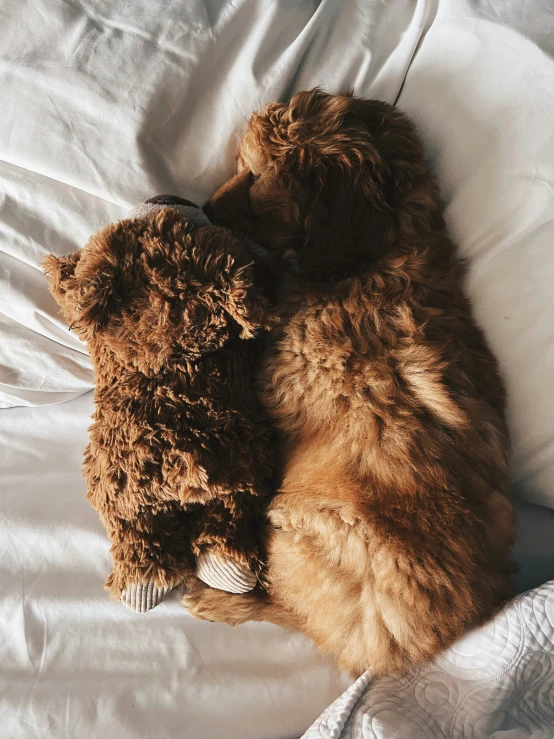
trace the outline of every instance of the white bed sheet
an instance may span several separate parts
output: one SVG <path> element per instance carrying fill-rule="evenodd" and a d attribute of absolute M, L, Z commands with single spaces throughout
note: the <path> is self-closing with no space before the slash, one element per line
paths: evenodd
<path fill-rule="evenodd" d="M 130 739 L 141 737 L 200 739 L 271 739 L 297 736 L 350 682 L 337 674 L 328 661 L 321 660 L 304 638 L 268 624 L 250 624 L 237 628 L 194 620 L 173 596 L 146 615 L 137 616 L 109 599 L 102 586 L 110 566 L 107 538 L 94 510 L 88 505 L 80 469 L 92 402 L 91 393 L 66 403 L 42 408 L 15 408 L 0 412 L 0 468 L 2 472 L 2 506 L 0 520 L 0 732 L 2 739 Z"/>
<path fill-rule="evenodd" d="M 499 90 L 486 89 L 486 69 L 500 49 L 533 60 L 533 77 L 515 76 L 513 94 L 543 87 L 552 61 L 536 51 L 548 48 L 548 6 L 539 0 L 533 6 L 546 8 L 541 24 L 518 13 L 516 0 L 502 3 L 456 0 L 320 0 L 234 0 L 167 0 L 163 3 L 114 0 L 3 0 L 0 9 L 0 405 L 33 407 L 0 410 L 0 734 L 3 739 L 134 739 L 140 737 L 199 739 L 281 739 L 300 735 L 320 711 L 343 690 L 347 681 L 313 653 L 303 638 L 268 625 L 250 624 L 236 629 L 192 621 L 173 598 L 140 618 L 108 600 L 100 585 L 109 571 L 108 542 L 93 510 L 86 504 L 80 468 L 91 404 L 91 370 L 83 346 L 67 332 L 37 268 L 45 252 L 67 253 L 81 245 L 98 226 L 122 216 L 128 207 L 157 192 L 177 192 L 200 202 L 232 169 L 234 149 L 248 113 L 267 100 L 319 84 L 334 92 L 354 85 L 358 94 L 399 101 L 418 118 L 437 164 L 446 195 L 454 204 L 446 214 L 464 248 L 472 246 L 472 231 L 464 221 L 472 183 L 461 189 L 455 173 L 480 150 L 469 146 L 472 130 L 462 128 L 460 156 L 451 161 L 448 110 L 432 116 L 433 89 L 420 84 L 430 68 L 444 71 L 436 94 L 465 79 L 477 108 L 509 88 L 498 77 Z M 525 506 L 521 588 L 554 577 L 552 513 Z M 554 482 L 548 478 L 554 447 L 547 438 L 532 436 L 539 457 L 520 460 L 522 485 L 541 479 L 536 489 L 554 491 Z M 545 222 L 553 158 L 544 160 L 545 195 L 538 207 L 524 212 L 526 228 Z M 552 353 L 530 368 L 527 387 L 545 380 L 554 357 Z M 461 60 L 468 26 L 476 38 L 466 69 L 444 61 Z M 541 132 L 553 113 L 552 90 L 544 89 Z M 523 50 L 514 25 L 537 44 Z M 545 246 L 551 243 L 543 230 L 534 253 L 546 255 Z M 543 408 L 532 393 L 538 416 L 546 424 L 549 398 Z M 486 320 L 489 307 L 485 300 L 477 306 Z M 533 190 L 507 190 L 512 199 Z M 530 348 L 522 342 L 521 367 Z M 404 77 L 418 48 L 404 88 Z M 479 289 L 479 270 L 472 275 Z"/>
<path fill-rule="evenodd" d="M 173 596 L 145 616 L 137 616 L 109 599 L 101 587 L 110 567 L 107 538 L 95 512 L 85 499 L 85 486 L 80 470 L 93 398 L 89 393 L 66 403 L 40 408 L 17 408 L 0 411 L 0 468 L 2 472 L 0 536 L 0 736 L 4 739 L 149 739 L 154 736 L 164 739 L 283 739 L 300 735 L 319 713 L 347 687 L 349 679 L 336 673 L 329 661 L 320 659 L 304 638 L 268 624 L 249 624 L 236 628 L 193 620 Z M 554 552 L 554 512 L 525 504 L 522 510 L 518 558 L 522 564 L 519 589 L 535 586 L 554 573 L 548 563 Z"/>

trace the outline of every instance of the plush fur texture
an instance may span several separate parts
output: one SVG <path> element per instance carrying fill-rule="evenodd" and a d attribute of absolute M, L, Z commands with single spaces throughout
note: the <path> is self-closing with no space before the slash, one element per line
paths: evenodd
<path fill-rule="evenodd" d="M 64 258 L 48 257 L 44 266 L 54 296 L 71 327 L 87 342 L 95 371 L 95 413 L 84 464 L 89 499 L 103 521 L 112 542 L 113 571 L 105 584 L 117 598 L 130 583 L 153 581 L 162 588 L 193 581 L 194 557 L 208 550 L 243 563 L 259 574 L 263 557 L 261 549 L 263 509 L 273 466 L 270 425 L 256 398 L 253 386 L 253 371 L 259 348 L 255 335 L 268 329 L 274 319 L 268 302 L 256 283 L 252 258 L 245 244 L 224 228 L 209 226 L 196 230 L 178 210 L 168 207 L 136 220 L 123 220 L 95 234 L 84 249 Z"/>
<path fill-rule="evenodd" d="M 197 586 L 184 600 L 196 616 L 236 624 L 249 619 L 265 619 L 306 632 L 324 652 L 332 652 L 341 666 L 356 674 L 370 667 L 376 674 L 404 670 L 441 652 L 468 629 L 487 621 L 512 593 L 510 552 L 515 530 L 508 467 L 509 439 L 504 413 L 505 393 L 497 364 L 476 324 L 462 286 L 465 271 L 441 219 L 439 192 L 412 122 L 399 111 L 384 103 L 314 91 L 296 94 L 289 104 L 274 103 L 252 117 L 238 155 L 239 173 L 216 192 L 205 209 L 219 222 L 282 254 L 292 250 L 298 255 L 299 275 L 288 283 L 280 301 L 282 319 L 260 374 L 262 401 L 282 433 L 286 462 L 281 489 L 272 503 L 267 595 L 231 596 Z"/>

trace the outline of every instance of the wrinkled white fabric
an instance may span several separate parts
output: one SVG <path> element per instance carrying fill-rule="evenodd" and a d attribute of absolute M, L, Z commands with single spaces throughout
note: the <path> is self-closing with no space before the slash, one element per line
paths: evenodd
<path fill-rule="evenodd" d="M 148 613 L 134 613 L 110 598 L 102 586 L 110 570 L 109 541 L 96 513 L 85 498 L 85 484 L 80 471 L 93 399 L 89 393 L 69 402 L 40 408 L 16 408 L 0 411 L 0 736 L 4 739 L 153 739 L 268 739 L 298 737 L 322 710 L 348 685 L 349 679 L 338 674 L 329 660 L 320 659 L 304 637 L 268 624 L 251 623 L 236 628 L 193 619 L 180 604 L 180 594 L 176 589 Z"/>
<path fill-rule="evenodd" d="M 119 0 L 3 0 L 0 11 L 0 406 L 43 406 L 0 410 L 0 734 L 11 739 L 109 738 L 266 739 L 297 737 L 348 683 L 300 637 L 264 623 L 235 628 L 194 621 L 182 609 L 174 592 L 151 612 L 138 616 L 109 599 L 101 585 L 109 571 L 108 541 L 85 495 L 80 470 L 90 412 L 92 375 L 85 347 L 66 329 L 37 266 L 45 253 L 66 254 L 83 245 L 92 232 L 154 194 L 170 192 L 199 203 L 233 170 L 235 149 L 250 111 L 268 101 L 319 84 L 333 92 L 352 85 L 358 94 L 396 100 L 417 119 L 438 172 L 447 205 L 446 218 L 471 261 L 468 284 L 478 314 L 508 379 L 515 456 L 514 473 L 522 496 L 554 506 L 552 288 L 552 147 L 553 93 L 551 7 L 542 0 L 364 0 L 204 0 L 154 2 Z M 519 553 L 524 565 L 519 587 L 530 587 L 554 576 L 553 512 L 525 505 Z M 383 736 L 404 736 L 397 727 Z"/>
<path fill-rule="evenodd" d="M 85 498 L 85 485 L 80 471 L 93 399 L 89 393 L 69 402 L 40 408 L 15 408 L 0 412 L 0 737 L 8 739 L 84 739 L 100 737 L 123 739 L 179 738 L 188 739 L 289 739 L 300 736 L 321 711 L 346 688 L 351 679 L 337 674 L 329 661 L 319 658 L 303 637 L 267 624 L 250 623 L 236 628 L 194 620 L 180 605 L 175 591 L 149 613 L 137 615 L 110 599 L 102 585 L 110 570 L 109 543 L 97 515 Z M 534 587 L 554 574 L 554 513 L 527 504 L 520 513 L 518 557 L 521 569 L 519 588 Z"/>

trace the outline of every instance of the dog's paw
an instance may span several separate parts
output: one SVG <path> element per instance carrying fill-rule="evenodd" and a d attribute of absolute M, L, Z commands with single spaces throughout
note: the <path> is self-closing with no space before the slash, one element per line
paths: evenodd
<path fill-rule="evenodd" d="M 225 591 L 213 589 L 202 582 L 198 581 L 189 587 L 181 602 L 191 615 L 196 618 L 213 622 L 222 622 L 235 627 L 248 619 L 241 613 L 240 603 L 235 602 L 246 596 L 231 594 Z"/>
<path fill-rule="evenodd" d="M 267 511 L 266 514 L 270 522 L 273 527 L 285 530 L 292 530 L 294 526 L 291 521 L 290 511 L 285 502 L 281 501 L 281 496 L 276 496 Z"/>

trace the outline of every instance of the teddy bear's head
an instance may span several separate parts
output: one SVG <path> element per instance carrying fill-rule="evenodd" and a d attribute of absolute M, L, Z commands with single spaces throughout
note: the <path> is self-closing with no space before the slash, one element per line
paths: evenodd
<path fill-rule="evenodd" d="M 83 249 L 67 257 L 48 256 L 44 262 L 44 269 L 50 281 L 51 290 L 69 324 L 89 345 L 92 351 L 111 350 L 122 363 L 150 375 L 182 359 L 196 357 L 218 349 L 234 337 L 251 338 L 258 330 L 269 328 L 269 306 L 261 291 L 255 286 L 252 259 L 246 246 L 227 229 L 210 225 L 198 208 L 198 218 L 190 217 L 189 206 L 180 209 L 169 204 L 154 208 L 144 207 L 131 218 L 112 224 L 94 235 Z"/>

